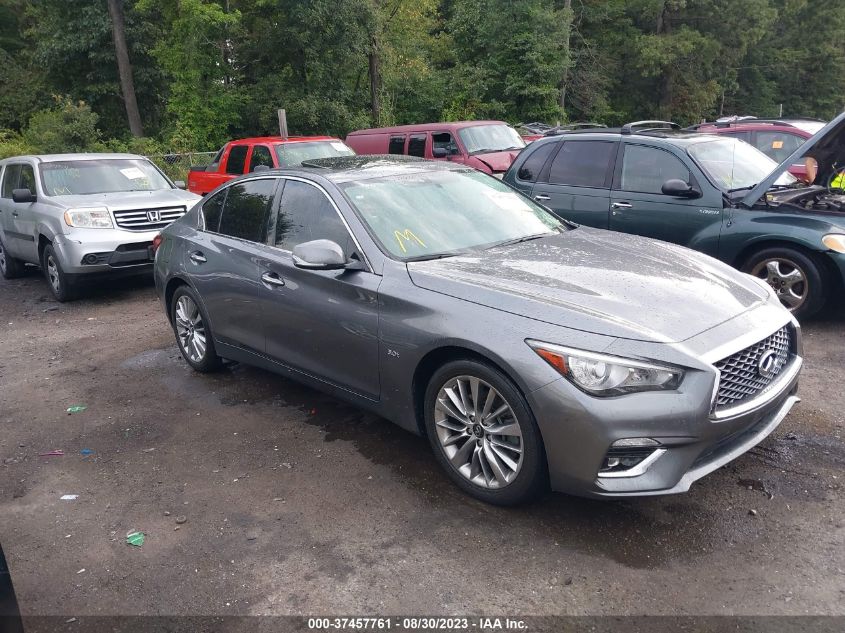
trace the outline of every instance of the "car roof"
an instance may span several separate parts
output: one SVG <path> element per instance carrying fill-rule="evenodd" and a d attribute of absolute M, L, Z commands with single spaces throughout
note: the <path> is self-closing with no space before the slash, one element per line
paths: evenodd
<path fill-rule="evenodd" d="M 364 129 L 351 132 L 346 137 L 352 136 L 372 134 L 397 133 L 424 132 L 431 131 L 454 130 L 472 126 L 495 125 L 508 125 L 506 122 L 498 120 L 482 120 L 480 121 L 468 121 L 446 122 L 403 125 L 388 127 Z"/>
<path fill-rule="evenodd" d="M 719 138 L 716 134 L 711 133 L 680 130 L 659 129 L 653 130 L 633 131 L 629 134 L 623 133 L 622 128 L 596 128 L 565 131 L 544 137 L 531 144 L 535 145 L 569 138 L 577 138 L 587 140 L 608 140 L 617 141 L 621 139 L 648 140 L 657 144 L 665 144 L 685 147 L 694 144 L 715 140 Z"/>
<path fill-rule="evenodd" d="M 417 173 L 451 171 L 472 171 L 472 168 L 443 161 L 428 160 L 404 155 L 355 155 L 316 159 L 305 161 L 301 167 L 269 169 L 259 173 L 253 172 L 242 177 L 265 175 L 294 175 L 310 177 L 320 176 L 336 183 L 342 183 L 373 178 L 389 177 Z"/>
<path fill-rule="evenodd" d="M 266 136 L 262 137 L 253 137 L 229 141 L 229 143 L 234 145 L 243 144 L 254 144 L 258 143 L 279 144 L 307 142 L 312 141 L 331 141 L 342 142 L 340 138 L 329 136 L 291 136 L 287 137 L 275 136 Z"/>
<path fill-rule="evenodd" d="M 19 156 L 9 157 L 0 162 L 1 163 L 12 162 L 25 159 L 41 162 L 80 161 L 92 160 L 115 159 L 137 159 L 148 160 L 144 157 L 136 154 L 120 153 L 68 153 L 66 154 L 23 155 Z"/>

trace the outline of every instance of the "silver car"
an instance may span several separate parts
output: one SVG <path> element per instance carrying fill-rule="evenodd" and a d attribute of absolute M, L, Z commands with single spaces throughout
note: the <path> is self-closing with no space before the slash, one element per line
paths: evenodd
<path fill-rule="evenodd" d="M 179 188 L 145 157 L 128 154 L 64 154 L 60 155 L 22 156 L 0 161 L 0 272 L 7 279 L 23 274 L 25 264 L 40 265 L 55 297 L 61 302 L 75 297 L 82 281 L 100 278 L 150 273 L 152 267 L 151 244 L 160 230 L 183 215 L 200 197 Z"/>
<path fill-rule="evenodd" d="M 704 255 L 669 243 L 578 226 L 558 220 L 544 208 L 488 175 L 450 164 L 361 156 L 310 162 L 310 167 L 253 174 L 227 183 L 163 232 L 155 267 L 156 285 L 185 360 L 198 372 L 219 369 L 223 358 L 261 366 L 337 395 L 428 438 L 438 461 L 458 486 L 479 499 L 502 505 L 524 501 L 545 487 L 591 497 L 621 497 L 685 492 L 694 481 L 749 450 L 774 430 L 795 403 L 802 353 L 800 327 L 767 284 Z"/>

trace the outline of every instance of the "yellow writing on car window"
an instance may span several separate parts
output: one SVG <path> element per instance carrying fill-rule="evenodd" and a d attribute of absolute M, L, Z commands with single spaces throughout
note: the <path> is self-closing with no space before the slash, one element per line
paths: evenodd
<path fill-rule="evenodd" d="M 404 243 L 406 241 L 410 242 L 413 241 L 417 242 L 420 246 L 424 247 L 426 246 L 422 240 L 413 233 L 409 228 L 403 231 L 395 230 L 394 235 L 403 253 L 408 251 L 407 250 Z"/>

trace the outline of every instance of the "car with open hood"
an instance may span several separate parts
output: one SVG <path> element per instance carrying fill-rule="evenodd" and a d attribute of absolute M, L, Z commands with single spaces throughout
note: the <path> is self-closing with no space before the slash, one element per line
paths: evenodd
<path fill-rule="evenodd" d="M 580 130 L 538 140 L 522 152 L 503 180 L 552 210 L 557 216 L 587 225 L 664 240 L 699 250 L 768 282 L 786 307 L 801 319 L 817 313 L 830 297 L 843 291 L 845 276 L 845 193 L 840 175 L 845 167 L 845 112 L 825 126 L 778 164 L 745 141 L 731 137 L 680 130 L 675 124 L 651 121 L 629 124 L 619 129 Z M 788 172 L 795 163 L 806 164 L 807 182 L 798 180 Z"/>
<path fill-rule="evenodd" d="M 156 287 L 183 357 L 198 372 L 216 370 L 225 359 L 257 365 L 334 394 L 428 438 L 438 462 L 457 485 L 478 499 L 501 504 L 522 502 L 545 487 L 596 498 L 676 493 L 756 445 L 779 425 L 794 404 L 802 361 L 801 328 L 767 284 L 702 254 L 666 242 L 590 228 L 563 221 L 497 179 L 462 165 L 385 156 L 359 156 L 309 161 L 300 169 L 273 170 L 244 176 L 221 187 L 163 232 L 155 263 Z"/>

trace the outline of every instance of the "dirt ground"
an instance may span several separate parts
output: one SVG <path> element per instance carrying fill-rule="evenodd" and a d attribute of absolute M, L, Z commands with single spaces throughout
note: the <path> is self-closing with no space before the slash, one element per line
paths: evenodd
<path fill-rule="evenodd" d="M 425 441 L 369 414 L 264 371 L 236 365 L 213 377 L 194 374 L 181 359 L 150 282 L 110 284 L 94 290 L 88 298 L 64 306 L 53 302 L 36 271 L 20 281 L 0 281 L 0 536 L 24 615 L 228 614 L 735 614 L 845 614 L 845 449 L 841 440 L 845 427 L 845 311 L 840 306 L 805 326 L 806 365 L 800 390 L 803 400 L 774 435 L 745 456 L 698 482 L 687 495 L 600 503 L 552 493 L 528 507 L 502 509 L 475 502 L 456 490 L 438 469 Z M 133 529 L 147 534 L 142 548 L 126 545 L 126 534 Z M 88 409 L 68 415 L 67 407 L 80 404 Z M 64 456 L 38 456 L 60 448 Z"/>

